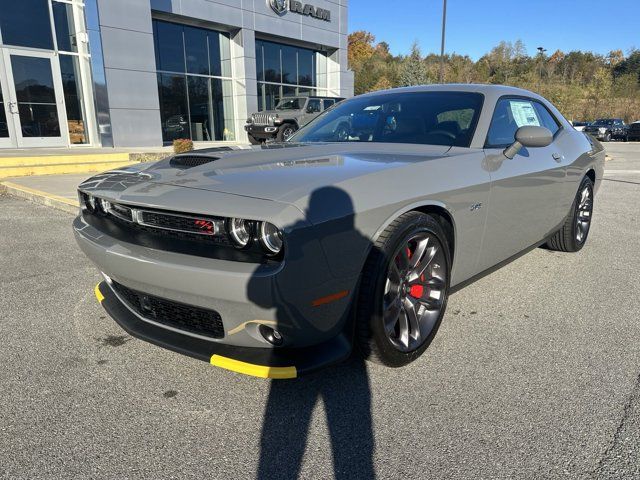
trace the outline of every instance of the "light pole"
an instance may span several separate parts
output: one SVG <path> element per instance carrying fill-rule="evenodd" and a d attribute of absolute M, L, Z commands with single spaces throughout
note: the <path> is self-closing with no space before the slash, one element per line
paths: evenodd
<path fill-rule="evenodd" d="M 543 47 L 539 46 L 541 47 L 537 47 L 537 49 L 539 53 L 539 65 L 538 72 L 539 76 L 538 81 L 538 93 L 540 93 L 542 77 L 542 63 L 544 55 L 544 53 L 548 50 Z"/>
<path fill-rule="evenodd" d="M 444 66 L 444 60 L 445 40 L 446 20 L 447 0 L 443 0 L 443 5 L 442 28 L 441 51 L 440 65 L 439 82 L 444 84 L 444 75 L 445 71 Z"/>

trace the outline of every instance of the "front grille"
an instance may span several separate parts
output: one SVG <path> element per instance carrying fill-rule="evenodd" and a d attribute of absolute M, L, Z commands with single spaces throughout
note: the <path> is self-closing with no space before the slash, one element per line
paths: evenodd
<path fill-rule="evenodd" d="M 269 120 L 270 115 L 268 114 L 256 113 L 257 114 L 253 114 L 252 118 L 255 125 L 271 125 L 270 118 Z"/>
<path fill-rule="evenodd" d="M 111 285 L 124 301 L 137 313 L 143 317 L 158 323 L 187 332 L 217 339 L 224 337 L 224 329 L 220 314 L 216 311 L 188 305 L 160 298 L 137 291 L 113 281 Z"/>
<path fill-rule="evenodd" d="M 144 210 L 140 210 L 140 219 L 139 223 L 145 226 L 154 227 L 167 230 L 193 234 L 211 236 L 218 235 L 223 236 L 223 220 L 214 218 L 202 217 L 194 217 L 178 215 L 174 215 Z"/>
<path fill-rule="evenodd" d="M 133 221 L 133 214 L 131 208 L 124 205 L 118 204 L 110 203 L 109 213 L 110 213 L 122 219 L 130 222 Z"/>
<path fill-rule="evenodd" d="M 116 222 L 119 226 L 133 232 L 144 232 L 155 236 L 194 241 L 227 246 L 232 244 L 224 231 L 224 219 L 217 217 L 170 213 L 154 210 L 140 209 L 121 204 L 109 202 L 108 214 L 103 217 L 106 221 Z"/>

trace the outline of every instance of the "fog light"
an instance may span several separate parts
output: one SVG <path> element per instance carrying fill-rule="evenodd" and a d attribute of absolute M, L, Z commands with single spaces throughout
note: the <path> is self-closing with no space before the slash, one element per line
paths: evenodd
<path fill-rule="evenodd" d="M 266 341 L 275 346 L 280 346 L 283 342 L 283 338 L 281 334 L 276 330 L 266 325 L 262 324 L 259 327 L 259 331 Z"/>

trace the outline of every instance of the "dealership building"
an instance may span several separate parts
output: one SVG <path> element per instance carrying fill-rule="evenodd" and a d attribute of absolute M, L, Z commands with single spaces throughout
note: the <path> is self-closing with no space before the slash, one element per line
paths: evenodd
<path fill-rule="evenodd" d="M 0 0 L 0 149 L 44 147 L 157 147 L 182 137 L 197 141 L 246 142 L 243 126 L 249 113 L 273 107 L 281 96 L 292 95 L 352 96 L 354 75 L 347 69 L 347 0 L 51 0 Z"/>

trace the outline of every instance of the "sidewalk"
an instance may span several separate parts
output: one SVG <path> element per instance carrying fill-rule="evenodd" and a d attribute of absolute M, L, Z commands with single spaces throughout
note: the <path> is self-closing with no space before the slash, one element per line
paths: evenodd
<path fill-rule="evenodd" d="M 0 194 L 5 193 L 31 201 L 75 214 L 78 210 L 77 187 L 81 182 L 96 173 L 86 173 L 83 174 L 43 175 L 12 178 L 3 179 L 0 183 Z"/>

